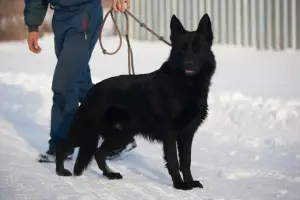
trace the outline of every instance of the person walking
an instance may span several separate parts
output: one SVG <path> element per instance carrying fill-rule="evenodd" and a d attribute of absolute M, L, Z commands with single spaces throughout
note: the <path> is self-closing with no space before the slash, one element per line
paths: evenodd
<path fill-rule="evenodd" d="M 54 162 L 55 158 L 55 146 L 58 140 L 65 138 L 74 114 L 79 106 L 79 103 L 83 101 L 87 93 L 93 84 L 91 78 L 89 62 L 93 52 L 103 20 L 103 10 L 101 0 L 25 0 L 24 16 L 24 20 L 29 32 L 27 41 L 30 51 L 37 54 L 42 50 L 39 44 L 39 28 L 45 18 L 49 5 L 54 12 L 52 20 L 52 27 L 54 35 L 54 44 L 57 61 L 53 75 L 52 86 L 53 96 L 52 101 L 50 129 L 50 134 L 49 147 L 46 153 L 40 153 L 38 160 L 41 162 Z M 130 8 L 130 0 L 112 0 L 112 7 L 115 12 L 123 11 Z M 136 143 L 133 139 L 124 149 L 121 149 L 110 155 L 110 158 L 115 158 L 125 151 L 129 151 L 136 147 Z M 68 154 L 68 159 L 72 159 L 74 148 Z"/>

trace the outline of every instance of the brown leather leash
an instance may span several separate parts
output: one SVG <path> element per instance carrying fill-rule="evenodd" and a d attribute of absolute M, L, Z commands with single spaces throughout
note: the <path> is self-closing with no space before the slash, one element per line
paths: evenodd
<path fill-rule="evenodd" d="M 113 9 L 111 8 L 106 14 L 103 20 L 103 22 L 101 26 L 99 36 L 99 40 L 100 46 L 103 52 L 103 54 L 112 55 L 116 54 L 121 48 L 122 44 L 122 35 L 115 18 L 113 14 Z M 116 50 L 112 52 L 108 52 L 103 46 L 102 41 L 102 36 L 103 28 L 109 14 L 110 14 L 118 35 L 119 39 L 119 45 Z M 126 31 L 125 35 L 127 43 L 128 51 L 128 72 L 130 75 L 132 71 L 133 76 L 135 74 L 133 60 L 133 53 L 132 48 L 130 44 L 129 37 L 129 24 L 128 15 L 130 15 L 134 20 L 140 24 L 140 26 L 144 28 L 150 32 L 156 37 L 160 40 L 167 44 L 167 45 L 172 46 L 171 43 L 167 42 L 164 38 L 163 36 L 160 36 L 154 32 L 154 31 L 147 27 L 145 23 L 143 23 L 139 20 L 130 12 L 126 9 L 123 13 L 125 15 L 126 23 Z"/>

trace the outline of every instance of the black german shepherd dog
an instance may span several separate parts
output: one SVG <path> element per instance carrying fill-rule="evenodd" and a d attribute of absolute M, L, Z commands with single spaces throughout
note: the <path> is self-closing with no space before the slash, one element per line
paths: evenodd
<path fill-rule="evenodd" d="M 172 44 L 172 48 L 169 57 L 158 70 L 147 74 L 133 75 L 122 75 L 106 79 L 94 85 L 88 93 L 84 101 L 80 106 L 75 115 L 67 138 L 57 144 L 56 165 L 56 173 L 61 176 L 72 176 L 71 172 L 64 168 L 65 153 L 69 147 L 79 147 L 79 151 L 74 168 L 74 175 L 80 176 L 94 157 L 104 176 L 109 179 L 122 179 L 121 174 L 111 170 L 106 163 L 107 156 L 113 151 L 123 147 L 135 136 L 140 135 L 151 141 L 157 141 L 162 143 L 166 167 L 172 179 L 174 188 L 186 190 L 194 188 L 203 188 L 202 184 L 198 181 L 193 179 L 190 168 L 192 143 L 194 135 L 207 116 L 208 112 L 208 105 L 207 100 L 212 77 L 216 68 L 215 58 L 211 49 L 213 41 L 213 35 L 210 17 L 206 14 L 201 18 L 196 31 L 187 31 L 176 16 L 172 16 L 170 25 L 171 31 L 170 39 Z M 100 134 L 104 140 L 98 148 L 98 140 Z M 177 155 L 177 148 L 179 153 L 179 162 Z"/>

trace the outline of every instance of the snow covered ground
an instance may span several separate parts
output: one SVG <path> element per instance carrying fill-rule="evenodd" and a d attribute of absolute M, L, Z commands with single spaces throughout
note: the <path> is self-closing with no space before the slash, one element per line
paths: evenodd
<path fill-rule="evenodd" d="M 56 60 L 53 49 L 53 36 L 49 35 L 39 41 L 43 51 L 38 56 L 28 52 L 26 41 L 5 43 L 0 44 L 0 138 L 0 199 L 7 200 L 31 199 L 36 200 L 72 199 L 77 200 L 123 200 L 153 199 L 166 200 L 171 199 L 240 200 L 271 200 L 276 199 L 293 200 L 300 199 L 300 65 L 300 52 L 258 52 L 254 49 L 218 45 L 214 46 L 217 63 L 217 70 L 214 77 L 209 100 L 210 110 L 208 119 L 199 130 L 193 143 L 192 170 L 194 177 L 203 183 L 205 189 L 195 189 L 191 191 L 180 191 L 173 189 L 170 178 L 163 164 L 161 145 L 149 143 L 142 139 L 137 139 L 138 147 L 118 160 L 109 162 L 112 167 L 123 174 L 123 180 L 109 181 L 104 178 L 94 162 L 81 177 L 59 177 L 55 173 L 53 164 L 41 164 L 36 162 L 37 153 L 46 151 L 49 128 L 49 116 L 51 104 L 51 81 Z M 103 55 L 98 43 L 90 63 L 94 82 L 113 76 L 127 73 L 127 51 L 124 39 L 123 48 L 116 56 Z M 136 73 L 146 73 L 158 68 L 168 55 L 169 47 L 162 43 L 139 42 L 132 40 Z M 103 43 L 109 51 L 116 48 L 118 39 L 113 37 L 106 37 Z M 72 170 L 73 163 L 69 162 L 66 166 Z"/>

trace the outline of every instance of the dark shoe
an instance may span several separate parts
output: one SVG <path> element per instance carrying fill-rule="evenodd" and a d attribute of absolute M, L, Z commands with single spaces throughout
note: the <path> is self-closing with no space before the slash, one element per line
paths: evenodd
<path fill-rule="evenodd" d="M 120 156 L 125 153 L 130 151 L 136 148 L 137 146 L 135 139 L 134 138 L 124 147 L 126 148 L 116 150 L 111 153 L 107 158 L 107 160 L 112 160 Z"/>
<path fill-rule="evenodd" d="M 55 150 L 54 150 L 50 148 L 46 151 L 46 153 L 44 154 L 40 154 L 38 158 L 39 163 L 40 162 L 49 163 L 55 162 L 55 158 L 56 154 Z M 73 156 L 73 150 L 69 152 L 68 153 L 66 160 L 72 160 Z"/>

